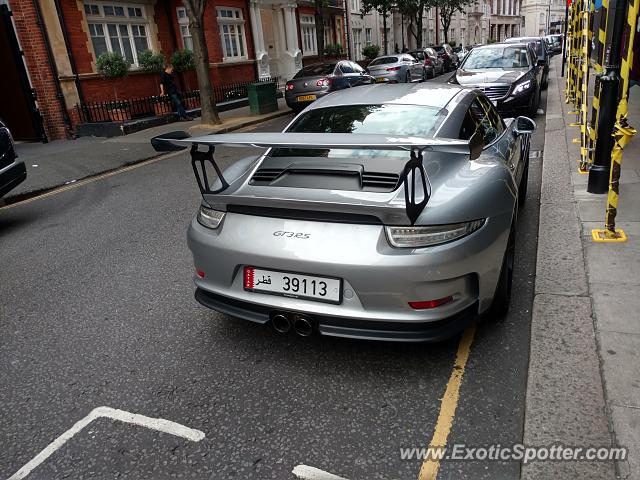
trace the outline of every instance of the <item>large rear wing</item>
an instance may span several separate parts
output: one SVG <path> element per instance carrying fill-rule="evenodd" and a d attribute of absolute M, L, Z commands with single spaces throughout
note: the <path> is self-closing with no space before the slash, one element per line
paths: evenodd
<path fill-rule="evenodd" d="M 213 156 L 216 146 L 307 149 L 311 150 L 324 149 L 358 149 L 406 151 L 409 157 L 399 181 L 404 187 L 405 204 L 407 216 L 413 225 L 428 201 L 427 179 L 423 164 L 423 152 L 437 152 L 466 155 L 472 160 L 479 156 L 483 146 L 482 138 L 477 134 L 469 141 L 465 140 L 398 135 L 336 133 L 243 133 L 221 134 L 191 137 L 185 132 L 177 131 L 164 134 L 153 138 L 151 142 L 156 151 L 174 151 L 190 148 L 192 166 L 201 195 L 215 195 L 225 191 L 229 185 Z M 218 179 L 215 190 L 211 189 L 211 172 L 208 173 L 207 164 L 211 164 Z M 419 193 L 423 200 L 416 202 L 416 183 L 422 187 Z M 201 145 L 207 150 L 199 150 Z"/>

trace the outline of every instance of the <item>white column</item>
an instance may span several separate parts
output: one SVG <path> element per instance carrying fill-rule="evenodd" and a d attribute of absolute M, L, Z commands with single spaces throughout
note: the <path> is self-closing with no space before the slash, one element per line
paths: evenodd
<path fill-rule="evenodd" d="M 298 40 L 297 25 L 295 13 L 297 6 L 294 2 L 280 6 L 281 10 L 276 13 L 280 13 L 284 24 L 284 37 L 286 40 L 286 52 L 280 57 L 285 57 L 281 63 L 282 67 L 281 75 L 287 80 L 293 77 L 297 71 L 302 68 L 302 53 L 298 46 Z"/>
<path fill-rule="evenodd" d="M 265 78 L 270 77 L 270 72 L 269 63 L 270 59 L 265 47 L 264 36 L 263 31 L 259 0 L 251 0 L 249 11 L 256 59 L 258 70 L 259 78 Z"/>

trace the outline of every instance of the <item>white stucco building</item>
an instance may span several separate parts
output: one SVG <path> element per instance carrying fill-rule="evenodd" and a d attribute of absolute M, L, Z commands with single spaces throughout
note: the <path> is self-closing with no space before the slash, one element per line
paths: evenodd
<path fill-rule="evenodd" d="M 558 33 L 564 31 L 565 5 L 564 0 L 523 0 L 522 7 L 522 11 L 524 18 L 526 35 L 544 35 L 552 33 Z"/>

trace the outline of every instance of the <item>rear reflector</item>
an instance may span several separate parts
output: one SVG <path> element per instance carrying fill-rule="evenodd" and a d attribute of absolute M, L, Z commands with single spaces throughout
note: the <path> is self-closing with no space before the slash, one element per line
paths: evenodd
<path fill-rule="evenodd" d="M 409 305 L 414 309 L 418 310 L 435 308 L 453 301 L 453 296 L 449 296 L 440 299 L 424 301 L 413 302 L 409 302 Z"/>
<path fill-rule="evenodd" d="M 205 272 L 201 270 L 196 269 L 196 274 L 199 278 L 203 279 L 205 276 Z"/>

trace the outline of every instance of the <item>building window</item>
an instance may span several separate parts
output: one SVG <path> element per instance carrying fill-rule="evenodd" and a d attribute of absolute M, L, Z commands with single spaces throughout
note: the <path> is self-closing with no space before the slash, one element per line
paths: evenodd
<path fill-rule="evenodd" d="M 224 61 L 231 61 L 245 59 L 247 58 L 246 51 L 246 39 L 245 35 L 243 14 L 242 9 L 222 7 L 217 7 L 217 21 L 219 26 L 221 39 L 223 58 Z"/>
<path fill-rule="evenodd" d="M 323 21 L 324 43 L 325 46 L 333 44 L 333 33 L 332 24 L 330 19 L 325 18 Z"/>
<path fill-rule="evenodd" d="M 300 24 L 302 37 L 303 55 L 318 55 L 317 46 L 317 35 L 315 21 L 315 17 L 311 15 L 300 15 Z"/>
<path fill-rule="evenodd" d="M 115 4 L 99 2 L 88 2 L 83 5 L 87 20 L 89 32 L 96 58 L 105 53 L 110 52 L 120 53 L 131 65 L 137 66 L 139 53 L 149 48 L 149 41 L 148 22 L 145 10 L 143 5 L 137 5 Z"/>
<path fill-rule="evenodd" d="M 352 34 L 353 40 L 354 56 L 356 60 L 360 60 L 362 57 L 362 29 L 353 29 Z"/>
<path fill-rule="evenodd" d="M 352 0 L 351 2 L 352 12 L 360 12 L 360 6 L 359 1 L 361 0 Z"/>
<path fill-rule="evenodd" d="M 185 7 L 177 7 L 177 17 L 181 36 L 183 44 L 183 48 L 193 51 L 193 41 L 191 33 L 189 27 L 189 20 L 186 11 Z"/>
<path fill-rule="evenodd" d="M 372 45 L 372 29 L 370 28 L 366 28 L 365 31 L 365 43 L 368 47 L 368 45 Z"/>

